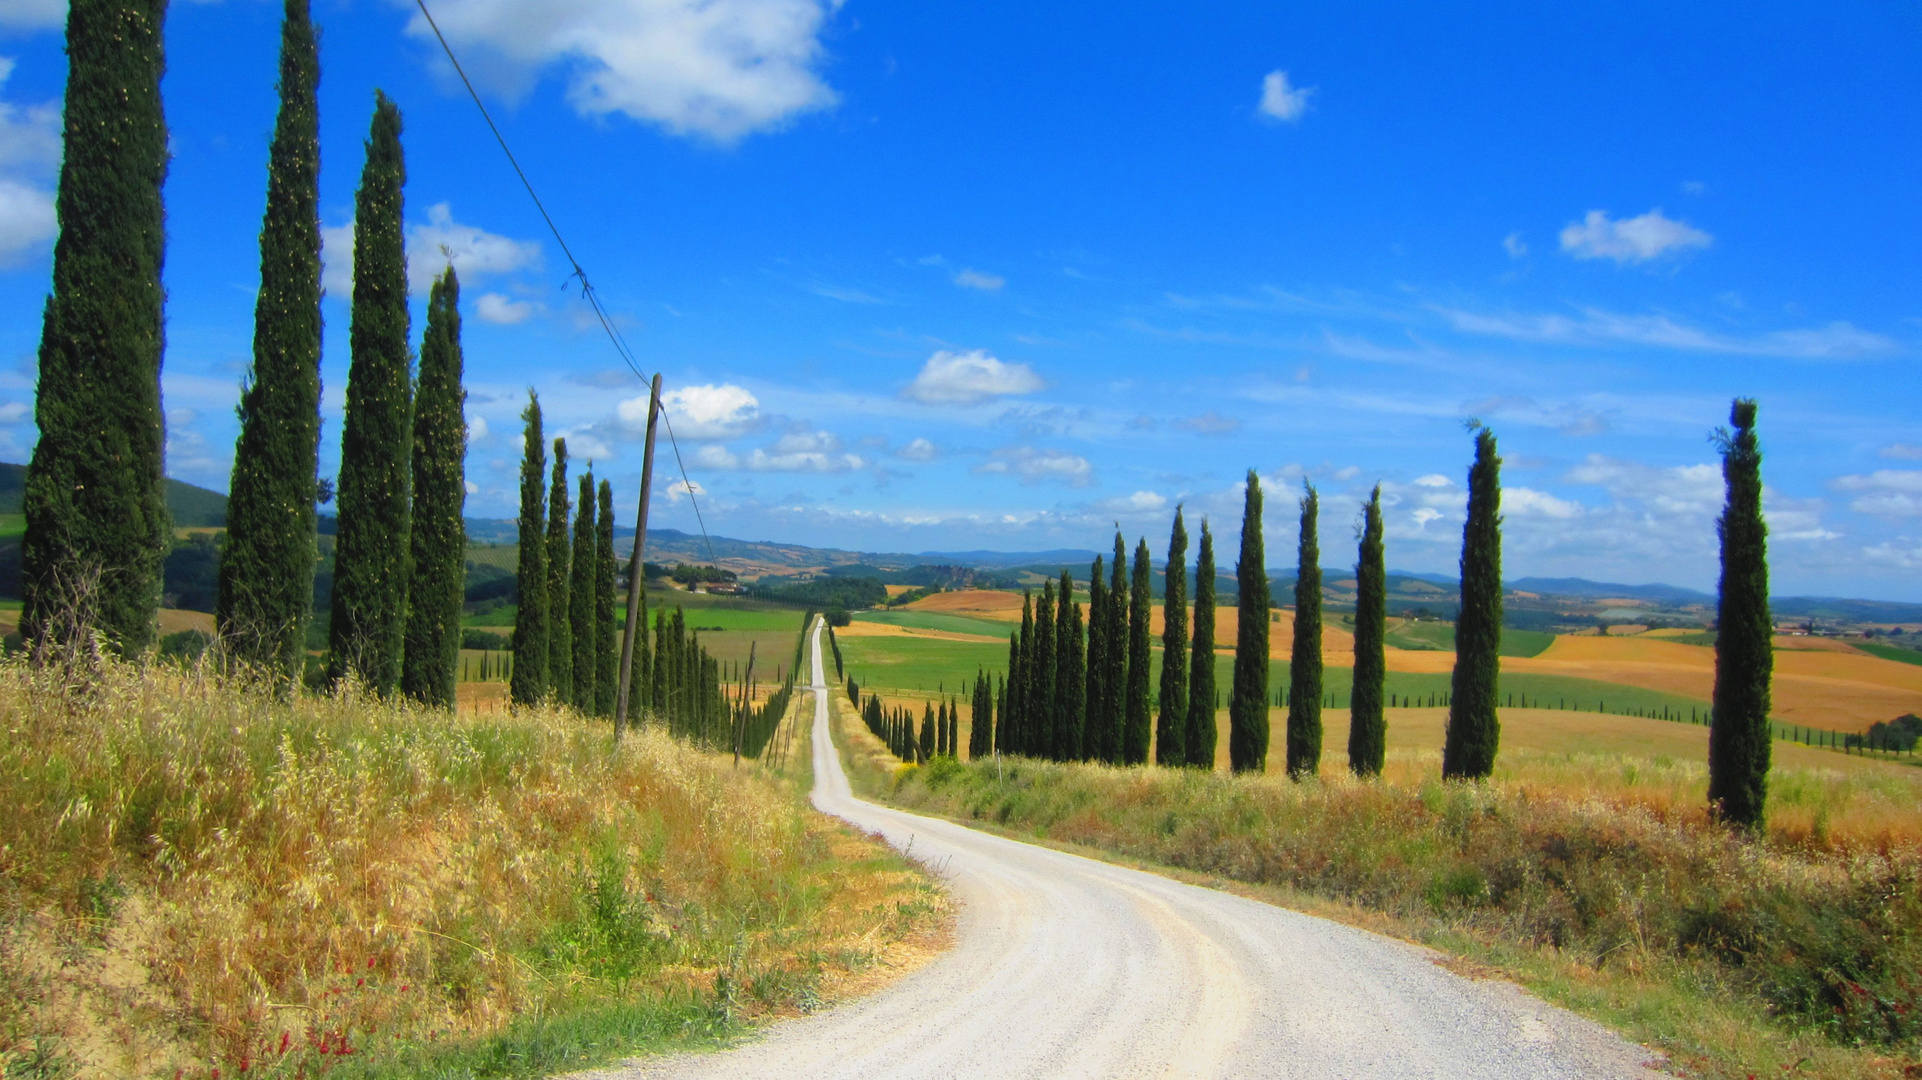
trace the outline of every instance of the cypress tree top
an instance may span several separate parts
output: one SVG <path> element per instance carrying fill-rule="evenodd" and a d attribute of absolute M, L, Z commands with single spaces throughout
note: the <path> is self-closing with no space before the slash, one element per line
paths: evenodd
<path fill-rule="evenodd" d="M 260 237 L 261 279 L 256 303 L 252 366 L 239 408 L 241 431 L 235 450 L 227 512 L 227 540 L 220 562 L 216 624 L 226 647 L 239 661 L 275 671 L 284 683 L 297 676 L 304 659 L 316 553 L 315 524 L 322 318 L 318 183 L 317 46 L 306 0 L 286 0 L 281 40 L 278 115 L 270 153 L 267 206 Z"/>
<path fill-rule="evenodd" d="M 574 657 L 572 639 L 571 580 L 572 563 L 568 529 L 570 507 L 567 474 L 567 449 L 564 438 L 553 439 L 552 475 L 548 490 L 549 514 L 546 540 L 547 552 L 549 613 L 548 620 L 549 653 L 548 668 L 549 688 L 558 703 L 574 703 Z"/>
<path fill-rule="evenodd" d="M 1230 705 L 1230 766 L 1236 771 L 1264 771 L 1270 738 L 1268 704 L 1270 593 L 1264 564 L 1265 552 L 1262 529 L 1263 500 L 1258 475 L 1252 469 L 1248 471 L 1237 579 L 1237 641 Z"/>
<path fill-rule="evenodd" d="M 1752 829 L 1763 825 L 1771 750 L 1770 713 L 1772 666 L 1772 620 L 1768 605 L 1767 530 L 1762 511 L 1761 451 L 1755 429 L 1758 404 L 1751 399 L 1737 399 L 1730 410 L 1734 431 L 1722 430 L 1715 437 L 1722 454 L 1726 491 L 1725 509 L 1718 522 L 1722 561 L 1716 644 L 1716 672 L 1710 736 L 1710 803 L 1724 820 Z"/>
<path fill-rule="evenodd" d="M 1462 599 L 1456 629 L 1456 653 L 1442 771 L 1447 778 L 1485 778 L 1493 769 L 1499 741 L 1497 698 L 1502 611 L 1500 487 L 1496 439 L 1488 428 L 1476 425 L 1476 456 L 1469 475 L 1469 495 L 1461 561 Z"/>

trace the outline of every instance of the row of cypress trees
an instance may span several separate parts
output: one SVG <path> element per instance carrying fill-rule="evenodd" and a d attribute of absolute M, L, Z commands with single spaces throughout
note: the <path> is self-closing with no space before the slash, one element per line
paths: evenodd
<path fill-rule="evenodd" d="M 959 711 L 957 702 L 951 697 L 924 704 L 924 711 L 918 729 L 910 709 L 904 706 L 886 706 L 879 696 L 870 692 L 864 694 L 857 681 L 850 676 L 845 683 L 847 695 L 867 727 L 896 757 L 908 764 L 924 764 L 938 757 L 958 758 Z"/>

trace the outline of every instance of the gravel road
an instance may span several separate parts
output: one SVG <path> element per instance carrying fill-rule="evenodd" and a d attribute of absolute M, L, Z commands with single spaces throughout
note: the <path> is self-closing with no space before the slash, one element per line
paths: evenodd
<path fill-rule="evenodd" d="M 849 1078 L 1050 1077 L 1553 1078 L 1658 1077 L 1643 1065 L 1653 1055 L 1589 1021 L 1541 1003 L 1505 982 L 1468 980 L 1439 967 L 1431 951 L 1274 906 L 856 800 L 831 742 L 818 623 L 813 638 L 815 806 L 885 838 L 943 876 L 960 905 L 953 951 L 871 997 L 776 1026 L 738 1049 L 639 1061 L 597 1075 L 610 1078 Z"/>

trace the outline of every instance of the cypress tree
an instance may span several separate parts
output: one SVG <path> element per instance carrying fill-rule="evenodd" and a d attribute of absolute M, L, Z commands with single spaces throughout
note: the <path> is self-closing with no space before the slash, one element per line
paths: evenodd
<path fill-rule="evenodd" d="M 350 355 L 338 490 L 338 531 L 330 627 L 330 672 L 337 678 L 352 671 L 377 693 L 389 694 L 399 681 L 407 601 L 412 440 L 412 415 L 408 301 L 402 217 L 405 175 L 399 109 L 379 91 L 356 208 Z"/>
<path fill-rule="evenodd" d="M 1034 718 L 1037 712 L 1036 687 L 1036 654 L 1037 626 L 1033 611 L 1032 595 L 1024 593 L 1023 617 L 1020 629 L 1021 665 L 1020 693 L 1014 707 L 1014 721 L 1011 732 L 1013 752 L 1034 757 L 1035 749 L 1033 742 Z"/>
<path fill-rule="evenodd" d="M 616 585 L 617 563 L 614 548 L 614 509 L 610 482 L 601 480 L 598 491 L 597 542 L 598 565 L 595 589 L 595 682 L 596 690 L 594 715 L 611 718 L 615 713 L 618 682 L 618 649 Z M 637 705 L 644 705 L 644 699 L 630 696 L 630 701 Z M 645 664 L 643 657 L 636 657 L 637 664 Z"/>
<path fill-rule="evenodd" d="M 1022 659 L 1022 631 L 1018 629 L 1010 635 L 1010 653 L 1008 669 L 1004 683 L 1004 694 L 999 712 L 999 723 L 997 729 L 997 749 L 1004 753 L 1014 754 L 1021 752 L 1018 735 L 1021 688 L 1023 684 Z"/>
<path fill-rule="evenodd" d="M 583 714 L 593 715 L 598 694 L 598 668 L 596 652 L 599 640 L 595 618 L 597 599 L 598 544 L 594 482 L 591 465 L 580 479 L 572 547 L 574 552 L 570 586 L 571 634 L 573 649 L 571 664 L 573 673 L 574 703 Z"/>
<path fill-rule="evenodd" d="M 567 449 L 564 438 L 553 439 L 552 477 L 550 482 L 546 542 L 548 577 L 549 638 L 548 684 L 555 701 L 562 704 L 574 704 L 574 664 L 571 597 L 572 569 L 571 547 L 568 535 L 569 502 L 567 472 Z M 698 681 L 698 672 L 687 685 Z"/>
<path fill-rule="evenodd" d="M 1056 624 L 1057 652 L 1055 729 L 1052 742 L 1052 753 L 1055 760 L 1072 761 L 1080 758 L 1080 733 L 1083 725 L 1085 682 L 1081 608 L 1073 599 L 1073 581 L 1071 572 L 1064 570 L 1061 575 Z"/>
<path fill-rule="evenodd" d="M 1130 639 L 1129 624 L 1131 610 L 1124 541 L 1117 528 L 1108 592 L 1108 673 L 1103 687 L 1102 760 L 1112 764 L 1121 764 L 1124 757 L 1127 692 L 1129 684 Z"/>
<path fill-rule="evenodd" d="M 924 705 L 924 714 L 921 724 L 918 749 L 918 760 L 924 764 L 931 759 L 936 748 L 934 725 L 934 714 L 932 704 Z"/>
<path fill-rule="evenodd" d="M 466 434 L 458 279 L 450 264 L 432 287 L 421 353 L 413 432 L 413 508 L 410 529 L 411 560 L 402 690 L 424 704 L 453 708 L 460 649 L 466 540 L 464 524 Z"/>
<path fill-rule="evenodd" d="M 1035 610 L 1035 630 L 1030 681 L 1032 706 L 1028 728 L 1029 741 L 1028 752 L 1035 757 L 1053 758 L 1053 738 L 1055 723 L 1055 677 L 1059 662 L 1055 639 L 1055 597 L 1053 581 L 1046 581 Z"/>
<path fill-rule="evenodd" d="M 172 535 L 164 497 L 164 428 L 159 380 L 164 338 L 162 268 L 166 240 L 162 192 L 170 153 L 161 97 L 165 0 L 80 0 L 69 5 L 66 44 L 69 57 L 51 294 L 44 309 L 34 416 L 40 435 L 29 464 L 23 501 L 26 523 L 21 552 L 23 636 L 38 646 L 66 644 L 99 630 L 122 655 L 138 654 L 152 641 L 161 588 L 161 567 Z"/>
<path fill-rule="evenodd" d="M 1323 732 L 1321 709 L 1323 689 L 1321 591 L 1318 544 L 1318 493 L 1304 481 L 1304 494 L 1300 501 L 1300 530 L 1295 598 L 1294 634 L 1291 657 L 1291 677 L 1286 750 L 1288 773 L 1294 780 L 1318 772 Z"/>
<path fill-rule="evenodd" d="M 1106 677 L 1109 669 L 1107 637 L 1108 627 L 1108 594 L 1103 571 L 1105 562 L 1098 554 L 1091 565 L 1086 659 L 1081 730 L 1076 760 L 1104 760 L 1102 733 L 1105 714 L 1104 703 Z"/>
<path fill-rule="evenodd" d="M 1731 407 L 1732 430 L 1717 431 L 1716 440 L 1722 456 L 1727 500 L 1718 524 L 1722 560 L 1716 642 L 1716 673 L 1711 717 L 1709 802 L 1721 819 L 1755 830 L 1763 825 L 1771 746 L 1770 723 L 1772 660 L 1772 620 L 1768 605 L 1767 530 L 1762 511 L 1761 453 L 1756 432 L 1757 402 L 1738 398 Z"/>
<path fill-rule="evenodd" d="M 1129 765 L 1145 764 L 1149 758 L 1152 727 L 1150 712 L 1152 578 L 1151 555 L 1143 537 L 1138 542 L 1134 560 L 1129 627 L 1128 673 L 1124 760 Z"/>
<path fill-rule="evenodd" d="M 1230 703 L 1230 764 L 1234 771 L 1264 771 L 1270 738 L 1268 704 L 1270 595 L 1264 563 L 1265 553 L 1262 531 L 1263 500 L 1258 477 L 1252 469 L 1248 471 L 1237 577 L 1237 638 Z"/>
<path fill-rule="evenodd" d="M 1483 779 L 1492 771 L 1499 742 L 1497 703 L 1502 606 L 1499 457 L 1493 431 L 1476 424 L 1476 457 L 1469 475 L 1469 498 L 1461 561 L 1461 610 L 1456 623 L 1456 655 L 1444 749 L 1443 772 L 1445 779 Z"/>
<path fill-rule="evenodd" d="M 1007 680 L 1005 676 L 1000 680 L 994 705 L 995 711 L 994 737 L 991 746 L 997 754 L 1006 749 L 1002 741 L 1007 712 L 1008 700 Z"/>
<path fill-rule="evenodd" d="M 308 0 L 287 0 L 282 26 L 279 83 L 280 104 L 270 154 L 267 206 L 261 233 L 261 281 L 256 303 L 252 365 L 239 407 L 241 427 L 230 481 L 226 544 L 220 559 L 216 625 L 227 650 L 241 662 L 271 671 L 284 682 L 297 678 L 304 663 L 306 628 L 311 612 L 316 551 L 315 499 L 320 422 L 321 272 L 318 190 L 319 161 L 317 91 L 319 64 Z"/>
<path fill-rule="evenodd" d="M 1163 651 L 1156 731 L 1156 762 L 1165 766 L 1180 766 L 1187 763 L 1186 750 L 1188 657 L 1187 595 L 1185 566 L 1187 539 L 1182 511 L 1178 505 L 1171 532 L 1165 570 Z"/>
<path fill-rule="evenodd" d="M 1350 768 L 1357 776 L 1370 777 L 1381 774 L 1385 756 L 1385 717 L 1384 713 L 1386 588 L 1384 542 L 1379 483 L 1366 506 L 1357 562 L 1357 600 L 1349 755 Z"/>
<path fill-rule="evenodd" d="M 1215 658 L 1215 566 L 1212 535 L 1204 517 L 1198 551 L 1195 592 L 1186 731 L 1184 746 L 1187 765 L 1210 771 L 1214 768 L 1218 735 L 1216 719 Z"/>
<path fill-rule="evenodd" d="M 517 602 L 513 640 L 513 663 L 510 682 L 511 701 L 520 705 L 536 705 L 546 693 L 549 650 L 546 547 L 543 531 L 545 512 L 545 444 L 541 411 L 537 395 L 530 387 L 529 402 L 522 414 L 524 425 L 518 531 Z"/>

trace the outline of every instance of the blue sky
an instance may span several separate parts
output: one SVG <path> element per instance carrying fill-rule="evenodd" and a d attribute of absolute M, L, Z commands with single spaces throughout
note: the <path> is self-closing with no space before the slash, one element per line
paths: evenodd
<path fill-rule="evenodd" d="M 1709 437 L 1737 393 L 1761 399 L 1776 590 L 1922 599 L 1922 426 L 1914 403 L 1922 308 L 1916 285 L 1922 17 L 1905 5 L 1427 5 L 1046 5 L 725 0 L 440 0 L 432 5 L 644 366 L 665 371 L 682 453 L 714 533 L 876 550 L 1105 546 L 1115 524 L 1162 544 L 1175 503 L 1211 518 L 1231 545 L 1247 468 L 1266 478 L 1270 564 L 1292 562 L 1294 498 L 1304 477 L 1321 489 L 1325 561 L 1352 562 L 1354 507 L 1377 480 L 1389 499 L 1392 565 L 1448 572 L 1458 551 L 1471 415 L 1495 427 L 1506 458 L 1507 572 L 1712 586 L 1720 479 Z M 531 384 L 574 449 L 633 497 L 643 391 L 564 286 L 566 264 L 408 5 L 386 0 L 314 0 L 323 35 L 323 221 L 343 250 L 375 86 L 405 110 L 414 276 L 424 283 L 451 250 L 464 274 L 474 516 L 512 516 L 520 403 Z M 169 472 L 224 491 L 249 345 L 280 5 L 263 0 L 175 1 L 170 21 Z M 56 0 L 0 0 L 0 460 L 30 454 L 33 359 L 48 276 L 64 5 Z M 336 468 L 347 325 L 345 257 L 330 264 L 323 472 Z M 655 521 L 692 528 L 687 498 L 662 491 Z"/>

